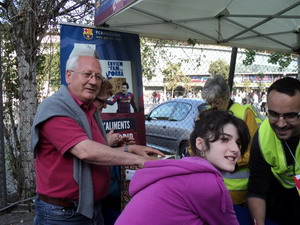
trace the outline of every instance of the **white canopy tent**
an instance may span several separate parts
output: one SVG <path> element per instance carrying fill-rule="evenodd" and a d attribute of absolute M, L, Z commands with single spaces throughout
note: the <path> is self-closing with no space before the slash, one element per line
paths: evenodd
<path fill-rule="evenodd" d="M 299 54 L 300 50 L 300 1 L 292 0 L 188 0 L 184 1 L 180 0 L 142 0 L 133 5 L 129 8 L 109 18 L 106 22 L 110 29 L 114 30 L 137 33 L 142 36 L 176 40 L 186 40 L 191 39 L 206 44 L 215 44 L 263 50 L 267 50 L 287 52 Z"/>
<path fill-rule="evenodd" d="M 190 39 L 202 44 L 209 44 L 231 46 L 233 47 L 229 76 L 229 84 L 232 88 L 236 56 L 238 47 L 259 50 L 264 50 L 291 53 L 298 55 L 298 78 L 300 78 L 299 73 L 300 59 L 299 55 L 300 51 L 300 1 L 294 0 L 188 0 L 184 1 L 180 0 L 139 0 L 128 8 L 109 18 L 99 25 L 113 30 L 133 33 L 137 33 L 141 36 L 159 38 L 171 40 L 182 40 L 186 41 Z M 116 3 L 122 0 L 115 0 Z"/>

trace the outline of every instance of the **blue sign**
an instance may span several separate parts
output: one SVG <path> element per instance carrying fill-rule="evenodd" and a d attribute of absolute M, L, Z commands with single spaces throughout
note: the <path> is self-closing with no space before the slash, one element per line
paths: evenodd
<path fill-rule="evenodd" d="M 124 10 L 138 0 L 96 0 L 95 5 L 95 14 L 94 25 L 97 26 L 102 24 L 106 21 L 112 16 L 116 14 L 122 10 Z"/>
<path fill-rule="evenodd" d="M 137 138 L 136 143 L 145 144 L 144 112 L 142 74 L 139 36 L 135 34 L 131 34 L 95 28 L 94 27 L 62 24 L 60 34 L 60 54 L 61 84 L 68 86 L 65 79 L 66 67 L 66 63 L 70 55 L 77 51 L 81 51 L 87 48 L 95 50 L 99 56 L 103 75 L 109 80 L 110 80 L 113 86 L 113 93 L 116 94 L 122 92 L 122 85 L 125 81 L 129 86 L 128 92 L 132 93 L 134 97 L 134 101 L 139 111 L 135 113 L 131 110 L 132 113 L 116 113 L 119 104 L 115 104 L 104 109 L 102 119 L 109 118 L 109 121 L 105 122 L 106 126 L 115 124 L 111 122 L 115 119 L 120 124 L 119 118 L 126 122 L 126 118 L 130 118 L 130 128 L 121 130 L 117 129 L 119 131 L 123 133 L 127 130 Z M 139 128 L 137 132 L 136 126 Z M 111 115 L 104 115 L 106 114 L 113 114 Z"/>

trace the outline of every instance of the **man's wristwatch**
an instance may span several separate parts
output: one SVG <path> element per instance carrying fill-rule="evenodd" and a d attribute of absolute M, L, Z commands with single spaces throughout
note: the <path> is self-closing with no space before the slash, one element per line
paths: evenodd
<path fill-rule="evenodd" d="M 124 148 L 124 152 L 128 152 L 129 148 L 128 145 L 125 145 Z"/>

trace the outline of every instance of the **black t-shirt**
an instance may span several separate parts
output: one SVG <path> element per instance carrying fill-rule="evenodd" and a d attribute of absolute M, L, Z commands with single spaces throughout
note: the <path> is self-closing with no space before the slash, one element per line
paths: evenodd
<path fill-rule="evenodd" d="M 267 163 L 262 155 L 259 145 L 258 140 L 258 131 L 253 138 L 251 150 L 249 163 L 250 175 L 248 186 L 248 196 L 255 196 L 266 200 L 267 207 L 267 211 L 266 215 L 269 219 L 273 220 L 281 225 L 295 225 L 299 221 L 300 203 L 300 197 L 296 189 L 297 188 L 288 189 L 283 187 L 280 182 L 276 179 L 271 170 L 271 166 Z M 292 155 L 283 141 L 282 146 L 284 147 L 287 164 L 297 166 Z M 299 138 L 296 139 L 287 141 L 287 145 L 288 144 L 294 156 L 296 148 L 299 142 Z"/>

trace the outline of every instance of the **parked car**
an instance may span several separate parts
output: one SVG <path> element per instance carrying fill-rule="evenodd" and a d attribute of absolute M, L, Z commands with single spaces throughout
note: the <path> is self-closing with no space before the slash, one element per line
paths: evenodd
<path fill-rule="evenodd" d="M 201 111 L 207 109 L 207 105 L 204 100 L 198 99 L 191 99 L 184 98 L 180 99 L 176 99 L 165 102 L 159 105 L 152 110 L 146 117 L 145 123 L 146 127 L 146 138 L 147 146 L 157 149 L 167 154 L 175 154 L 181 157 L 185 155 L 187 151 L 188 146 L 188 142 L 190 134 L 193 129 L 195 120 L 198 116 Z"/>

